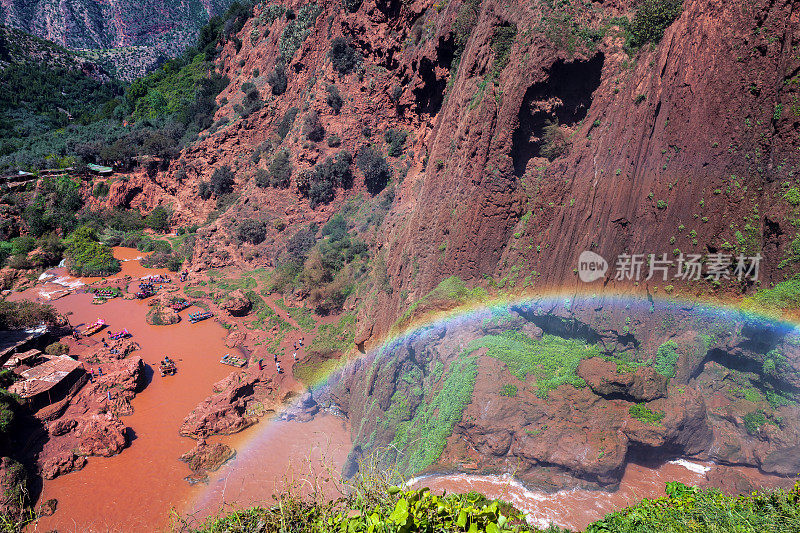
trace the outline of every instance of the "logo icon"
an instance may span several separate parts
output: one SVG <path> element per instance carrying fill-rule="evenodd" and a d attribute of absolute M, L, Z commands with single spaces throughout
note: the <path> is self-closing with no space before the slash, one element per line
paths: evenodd
<path fill-rule="evenodd" d="M 590 251 L 585 251 L 580 254 L 578 264 L 578 275 L 582 282 L 590 283 L 599 279 L 603 278 L 608 270 L 608 262 L 600 255 Z"/>

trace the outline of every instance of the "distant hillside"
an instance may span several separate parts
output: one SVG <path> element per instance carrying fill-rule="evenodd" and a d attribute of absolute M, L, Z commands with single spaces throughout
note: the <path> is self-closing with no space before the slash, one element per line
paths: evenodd
<path fill-rule="evenodd" d="M 17 28 L 75 50 L 87 50 L 89 59 L 100 64 L 111 73 L 123 79 L 130 80 L 143 75 L 169 58 L 175 57 L 188 45 L 194 44 L 199 29 L 213 16 L 224 12 L 233 0 L 156 0 L 105 2 L 94 0 L 0 0 L 0 23 Z"/>

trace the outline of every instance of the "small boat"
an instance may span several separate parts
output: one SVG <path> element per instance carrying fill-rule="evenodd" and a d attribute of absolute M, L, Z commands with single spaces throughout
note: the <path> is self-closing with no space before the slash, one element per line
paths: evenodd
<path fill-rule="evenodd" d="M 152 275 L 141 278 L 144 282 L 153 283 L 170 283 L 171 279 L 165 275 Z"/>
<path fill-rule="evenodd" d="M 160 373 L 162 377 L 168 375 L 175 375 L 177 368 L 174 361 L 170 357 L 165 357 L 159 364 Z"/>
<path fill-rule="evenodd" d="M 214 316 L 213 313 L 207 311 L 205 312 L 201 312 L 193 313 L 188 315 L 188 319 L 190 323 L 195 323 L 200 321 L 205 320 Z"/>
<path fill-rule="evenodd" d="M 107 299 L 112 299 L 118 297 L 120 292 L 118 289 L 108 288 L 103 289 L 97 289 L 93 291 L 95 296 L 95 297 Z"/>
<path fill-rule="evenodd" d="M 176 313 L 189 307 L 193 304 L 190 304 L 192 303 L 185 300 L 181 300 L 179 301 L 174 303 L 169 306 L 172 310 L 173 309 Z"/>
<path fill-rule="evenodd" d="M 245 359 L 233 356 L 230 354 L 226 354 L 221 358 L 220 363 L 232 366 L 239 367 L 243 367 L 247 364 L 247 360 Z"/>
<path fill-rule="evenodd" d="M 83 335 L 88 336 L 92 335 L 97 332 L 104 328 L 107 325 L 101 317 L 97 321 L 91 324 L 84 330 Z"/>
<path fill-rule="evenodd" d="M 117 332 L 109 332 L 108 335 L 109 339 L 116 340 L 117 340 L 125 338 L 132 336 L 131 335 L 126 328 Z"/>

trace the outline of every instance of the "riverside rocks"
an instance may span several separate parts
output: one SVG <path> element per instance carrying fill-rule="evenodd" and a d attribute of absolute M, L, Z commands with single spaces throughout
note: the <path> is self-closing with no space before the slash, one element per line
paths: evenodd
<path fill-rule="evenodd" d="M 221 466 L 233 458 L 236 454 L 235 450 L 222 443 L 217 443 L 209 444 L 204 440 L 200 440 L 193 449 L 182 455 L 179 459 L 187 464 L 193 473 L 185 479 L 190 483 L 206 482 L 208 478 L 207 472 L 215 471 Z"/>

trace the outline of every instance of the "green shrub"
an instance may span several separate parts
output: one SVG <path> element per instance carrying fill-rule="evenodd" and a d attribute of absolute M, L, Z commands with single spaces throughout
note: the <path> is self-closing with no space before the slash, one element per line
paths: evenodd
<path fill-rule="evenodd" d="M 281 140 L 283 140 L 291 129 L 293 125 L 297 115 L 299 113 L 299 109 L 295 107 L 292 107 L 286 111 L 286 112 L 279 121 L 278 120 L 275 126 L 275 130 Z"/>
<path fill-rule="evenodd" d="M 169 220 L 171 216 L 170 212 L 162 206 L 158 206 L 144 219 L 148 227 L 158 232 L 165 233 L 170 230 Z"/>
<path fill-rule="evenodd" d="M 491 45 L 495 55 L 493 67 L 493 76 L 496 77 L 502 72 L 508 63 L 510 52 L 515 40 L 517 32 L 517 28 L 515 24 L 505 23 L 495 28 L 491 39 Z"/>
<path fill-rule="evenodd" d="M 288 80 L 286 74 L 284 65 L 282 61 L 277 61 L 274 70 L 267 76 L 267 82 L 271 87 L 272 93 L 277 96 L 281 95 L 285 93 L 288 85 Z"/>
<path fill-rule="evenodd" d="M 0 300 L 0 330 L 11 330 L 26 329 L 38 326 L 42 324 L 52 325 L 56 323 L 57 315 L 55 310 L 52 306 L 26 300 L 16 301 Z"/>
<path fill-rule="evenodd" d="M 326 88 L 326 94 L 327 92 L 326 101 L 327 105 L 333 110 L 334 114 L 339 114 L 340 111 L 343 105 L 343 100 L 339 91 L 335 84 L 329 84 Z"/>
<path fill-rule="evenodd" d="M 660 375 L 671 378 L 676 376 L 676 367 L 679 357 L 678 346 L 675 341 L 667 341 L 658 347 L 654 363 L 654 368 Z"/>
<path fill-rule="evenodd" d="M 665 417 L 665 413 L 661 411 L 652 411 L 644 403 L 640 403 L 630 406 L 629 411 L 630 416 L 648 425 L 660 425 L 661 420 Z"/>
<path fill-rule="evenodd" d="M 342 0 L 345 8 L 348 12 L 353 13 L 357 12 L 361 5 L 363 0 Z"/>
<path fill-rule="evenodd" d="M 269 166 L 268 171 L 258 170 L 256 177 L 256 182 L 259 187 L 269 187 L 288 188 L 293 169 L 288 150 L 283 149 L 278 151 Z"/>
<path fill-rule="evenodd" d="M 516 397 L 518 392 L 517 386 L 512 384 L 505 384 L 501 387 L 500 394 L 501 396 L 510 397 Z"/>
<path fill-rule="evenodd" d="M 319 142 L 324 139 L 325 131 L 323 126 L 319 118 L 319 114 L 314 110 L 306 115 L 303 124 L 303 133 L 309 141 L 315 142 Z"/>
<path fill-rule="evenodd" d="M 382 156 L 371 147 L 368 146 L 361 149 L 358 154 L 357 161 L 357 166 L 361 170 L 365 177 L 365 184 L 370 194 L 375 195 L 382 191 L 385 188 L 392 176 L 392 170 L 383 156 Z"/>
<path fill-rule="evenodd" d="M 341 144 L 341 140 L 338 135 L 334 134 L 330 134 L 332 135 L 329 135 L 327 141 L 327 145 L 330 147 L 339 147 Z"/>
<path fill-rule="evenodd" d="M 759 410 L 744 415 L 743 420 L 744 426 L 748 434 L 753 435 L 757 435 L 761 426 L 765 424 L 767 420 L 763 412 Z"/>
<path fill-rule="evenodd" d="M 666 29 L 681 14 L 683 0 L 644 0 L 638 7 L 630 24 L 626 38 L 626 47 L 632 50 L 636 49 L 647 43 L 659 43 Z"/>
<path fill-rule="evenodd" d="M 390 157 L 398 157 L 402 154 L 403 148 L 407 138 L 407 132 L 397 129 L 390 129 L 385 132 L 384 137 L 389 146 L 387 152 Z"/>
<path fill-rule="evenodd" d="M 74 274 L 80 276 L 103 276 L 115 273 L 121 270 L 119 261 L 113 257 L 112 249 L 104 244 L 98 242 L 95 231 L 87 226 L 82 226 L 64 240 L 69 270 Z"/>
<path fill-rule="evenodd" d="M 332 40 L 328 55 L 332 63 L 333 67 L 341 76 L 349 73 L 353 70 L 360 60 L 360 55 L 350 45 L 346 38 L 339 36 Z"/>
<path fill-rule="evenodd" d="M 349 188 L 352 184 L 352 173 L 351 169 L 352 157 L 348 151 L 342 150 L 334 156 L 326 158 L 323 162 L 316 165 L 313 170 L 304 172 L 297 179 L 298 190 L 303 195 L 309 198 L 312 209 L 318 205 L 328 203 L 333 200 L 336 187 Z"/>
<path fill-rule="evenodd" d="M 217 168 L 211 176 L 210 183 L 211 190 L 217 197 L 232 192 L 234 183 L 234 175 L 231 169 L 228 165 L 224 165 L 224 166 Z"/>
<path fill-rule="evenodd" d="M 299 10 L 295 19 L 289 22 L 282 32 L 278 42 L 278 46 L 281 60 L 287 64 L 291 61 L 296 52 L 305 40 L 310 34 L 314 23 L 318 15 L 321 13 L 322 9 L 315 4 L 311 3 L 302 6 Z M 287 18 L 289 18 L 289 12 L 287 12 Z"/>
<path fill-rule="evenodd" d="M 552 161 L 563 154 L 567 151 L 567 140 L 557 121 L 553 121 L 547 120 L 543 129 L 542 140 L 542 144 L 540 152 L 542 156 Z"/>
<path fill-rule="evenodd" d="M 45 353 L 49 355 L 53 355 L 57 356 L 69 354 L 69 348 L 65 345 L 59 342 L 55 342 L 45 347 Z"/>
<path fill-rule="evenodd" d="M 256 245 L 264 241 L 266 237 L 266 222 L 250 219 L 245 219 L 240 224 L 238 230 L 238 238 L 240 242 L 247 242 Z"/>
<path fill-rule="evenodd" d="M 800 308 L 800 276 L 797 275 L 787 280 L 781 282 L 770 288 L 760 289 L 751 297 L 745 300 L 745 306 L 753 306 L 764 310 L 787 309 L 793 309 Z"/>

